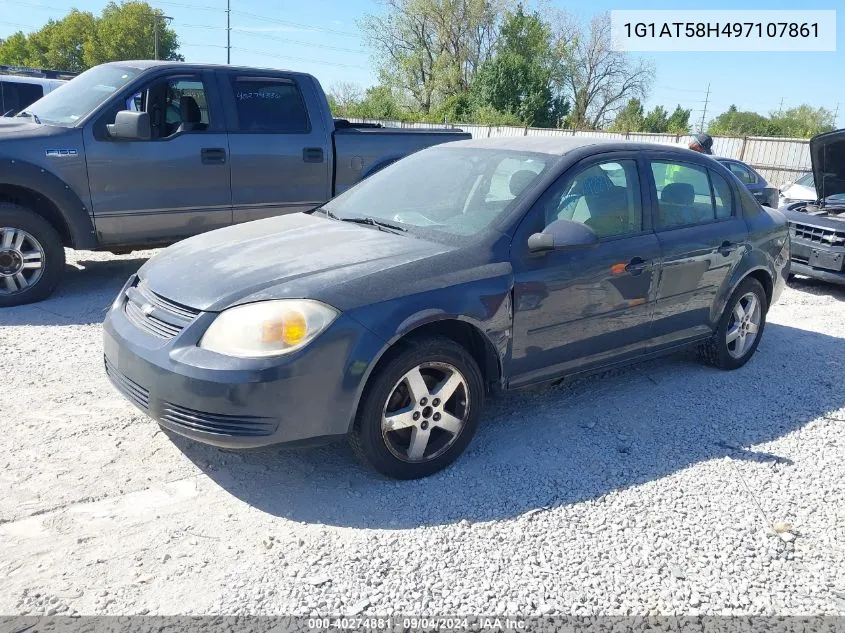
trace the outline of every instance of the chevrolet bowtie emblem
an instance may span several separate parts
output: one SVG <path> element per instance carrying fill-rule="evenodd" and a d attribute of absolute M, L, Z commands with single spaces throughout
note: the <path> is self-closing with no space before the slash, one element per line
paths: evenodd
<path fill-rule="evenodd" d="M 141 308 L 142 313 L 146 316 L 150 316 L 153 312 L 154 311 L 154 307 L 150 304 L 145 304 L 141 306 Z"/>

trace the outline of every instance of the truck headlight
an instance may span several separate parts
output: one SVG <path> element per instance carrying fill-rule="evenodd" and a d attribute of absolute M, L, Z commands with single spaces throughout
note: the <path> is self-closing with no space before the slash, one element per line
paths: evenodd
<path fill-rule="evenodd" d="M 259 302 L 241 305 L 225 310 L 218 315 L 199 342 L 200 347 L 225 355 L 246 358 L 278 356 L 301 349 L 329 326 L 340 315 L 336 309 L 315 300 L 295 299 L 285 299 Z"/>

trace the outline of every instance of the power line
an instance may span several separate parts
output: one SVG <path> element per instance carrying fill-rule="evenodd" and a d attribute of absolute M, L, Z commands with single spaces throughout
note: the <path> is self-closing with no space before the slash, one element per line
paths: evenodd
<path fill-rule="evenodd" d="M 331 62 L 309 58 L 304 58 L 277 54 L 259 50 L 236 47 L 232 46 L 232 50 L 251 53 L 265 56 L 275 58 L 295 61 L 307 63 L 312 63 L 331 66 L 364 70 L 369 70 L 368 68 L 360 66 Z"/>

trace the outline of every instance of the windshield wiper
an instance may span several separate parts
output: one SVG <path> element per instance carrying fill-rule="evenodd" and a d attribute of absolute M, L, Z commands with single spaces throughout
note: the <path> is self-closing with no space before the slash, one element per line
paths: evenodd
<path fill-rule="evenodd" d="M 35 114 L 31 112 L 25 110 L 23 111 L 22 111 L 15 116 L 20 117 L 25 117 L 32 118 L 37 124 L 41 124 L 39 117 Z"/>
<path fill-rule="evenodd" d="M 355 217 L 348 217 L 346 218 L 338 216 L 331 211 L 325 208 L 318 209 L 326 214 L 329 218 L 340 221 L 347 222 L 370 225 L 383 230 L 389 230 L 395 232 L 408 232 L 408 228 L 381 220 L 369 216 Z"/>

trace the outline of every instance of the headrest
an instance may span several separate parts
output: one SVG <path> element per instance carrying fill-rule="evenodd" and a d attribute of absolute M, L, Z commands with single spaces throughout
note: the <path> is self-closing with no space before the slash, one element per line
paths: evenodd
<path fill-rule="evenodd" d="M 509 182 L 509 189 L 511 194 L 515 197 L 519 196 L 530 184 L 537 176 L 537 174 L 530 170 L 520 170 L 511 175 Z"/>
<path fill-rule="evenodd" d="M 195 99 L 190 96 L 182 96 L 180 99 L 180 115 L 183 122 L 190 123 L 200 123 L 202 118 L 200 109 Z"/>
<path fill-rule="evenodd" d="M 693 185 L 688 183 L 671 183 L 665 186 L 661 194 L 661 201 L 667 203 L 683 205 L 690 205 L 694 203 L 695 199 L 695 193 Z"/>

